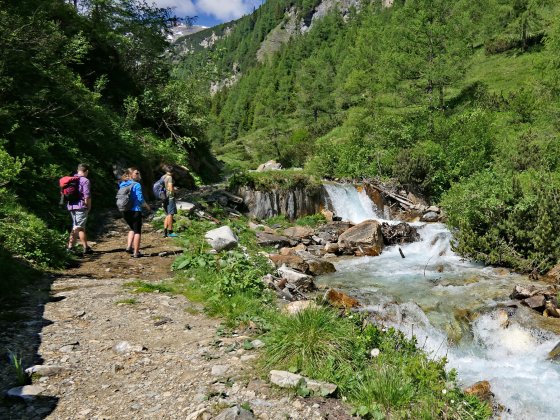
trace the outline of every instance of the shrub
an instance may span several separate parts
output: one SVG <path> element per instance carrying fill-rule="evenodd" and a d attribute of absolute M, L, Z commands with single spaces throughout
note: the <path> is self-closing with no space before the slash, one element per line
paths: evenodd
<path fill-rule="evenodd" d="M 542 272 L 547 270 L 560 259 L 560 240 L 555 233 L 560 229 L 560 208 L 558 204 L 560 189 L 560 174 L 530 170 L 517 175 L 506 171 L 489 170 L 478 174 L 466 181 L 455 185 L 443 198 L 442 204 L 448 214 L 448 223 L 455 229 L 456 249 L 462 255 L 485 263 L 509 266 L 524 271 L 536 269 Z"/>

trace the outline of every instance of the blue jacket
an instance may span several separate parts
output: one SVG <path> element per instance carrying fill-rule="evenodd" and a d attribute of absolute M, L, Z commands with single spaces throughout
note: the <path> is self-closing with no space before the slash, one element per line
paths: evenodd
<path fill-rule="evenodd" d="M 127 180 L 128 181 L 123 181 L 119 184 L 119 188 L 125 187 L 133 183 L 134 184 L 131 191 L 132 206 L 130 211 L 142 211 L 142 205 L 145 201 L 143 196 L 141 184 L 135 181 Z"/>

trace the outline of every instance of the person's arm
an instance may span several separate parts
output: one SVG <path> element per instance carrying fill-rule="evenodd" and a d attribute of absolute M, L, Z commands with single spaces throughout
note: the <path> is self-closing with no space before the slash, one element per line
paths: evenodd
<path fill-rule="evenodd" d="M 91 202 L 90 183 L 89 179 L 83 177 L 84 181 L 82 187 L 82 192 L 84 203 L 88 212 L 91 210 L 92 203 Z"/>
<path fill-rule="evenodd" d="M 145 200 L 143 196 L 142 187 L 140 183 L 136 182 L 136 185 L 134 186 L 136 195 L 139 203 L 141 207 L 145 208 L 146 210 L 151 211 L 151 209 Z"/>
<path fill-rule="evenodd" d="M 172 176 L 167 176 L 165 181 L 165 186 L 168 193 L 168 195 L 172 196 L 174 192 L 174 181 Z"/>

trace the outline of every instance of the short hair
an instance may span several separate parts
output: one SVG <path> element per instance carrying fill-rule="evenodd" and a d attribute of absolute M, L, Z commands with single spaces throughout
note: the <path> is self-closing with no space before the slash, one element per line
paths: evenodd
<path fill-rule="evenodd" d="M 88 165 L 84 163 L 80 163 L 77 168 L 78 171 L 85 172 L 89 170 L 89 166 Z"/>
<path fill-rule="evenodd" d="M 173 167 L 170 165 L 166 164 L 164 165 L 163 166 L 163 170 L 167 173 L 173 173 Z"/>

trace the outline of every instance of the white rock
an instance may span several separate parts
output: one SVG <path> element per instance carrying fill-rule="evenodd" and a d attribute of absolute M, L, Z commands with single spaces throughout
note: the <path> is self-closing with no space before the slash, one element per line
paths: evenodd
<path fill-rule="evenodd" d="M 125 341 L 121 341 L 114 346 L 114 351 L 121 354 L 125 353 L 138 352 L 142 352 L 144 348 L 140 345 L 131 345 L 129 342 Z"/>
<path fill-rule="evenodd" d="M 335 393 L 337 389 L 337 385 L 330 383 L 308 379 L 306 377 L 305 382 L 305 386 L 316 395 L 319 395 L 325 397 L 331 395 Z"/>
<path fill-rule="evenodd" d="M 280 276 L 301 289 L 306 290 L 313 289 L 314 285 L 313 281 L 313 277 L 302 273 L 282 265 L 277 271 Z"/>
<path fill-rule="evenodd" d="M 209 231 L 205 234 L 205 238 L 208 243 L 217 251 L 228 250 L 236 247 L 238 243 L 238 239 L 234 233 L 229 226 L 222 226 L 222 227 Z"/>
<path fill-rule="evenodd" d="M 35 365 L 26 369 L 25 372 L 30 375 L 35 374 L 43 377 L 49 376 L 53 376 L 68 370 L 70 370 L 66 368 L 61 366 L 51 365 L 52 366 L 46 365 Z"/>
<path fill-rule="evenodd" d="M 271 370 L 270 373 L 270 382 L 280 387 L 285 388 L 294 388 L 298 386 L 300 382 L 304 380 L 303 376 L 286 371 Z"/>
<path fill-rule="evenodd" d="M 265 346 L 265 343 L 262 341 L 258 339 L 254 339 L 256 340 L 251 341 L 252 346 L 257 349 Z"/>
<path fill-rule="evenodd" d="M 213 376 L 221 376 L 225 374 L 229 370 L 229 366 L 225 365 L 215 365 L 214 367 L 213 365 L 211 372 Z"/>
<path fill-rule="evenodd" d="M 193 211 L 196 207 L 196 205 L 192 203 L 183 201 L 177 201 L 176 204 L 177 209 L 179 210 L 183 210 L 189 212 Z"/>
<path fill-rule="evenodd" d="M 22 386 L 11 389 L 7 391 L 7 395 L 13 397 L 18 397 L 24 399 L 32 399 L 36 396 L 40 395 L 41 393 L 45 391 L 45 388 L 39 385 L 25 385 L 27 386 Z"/>

